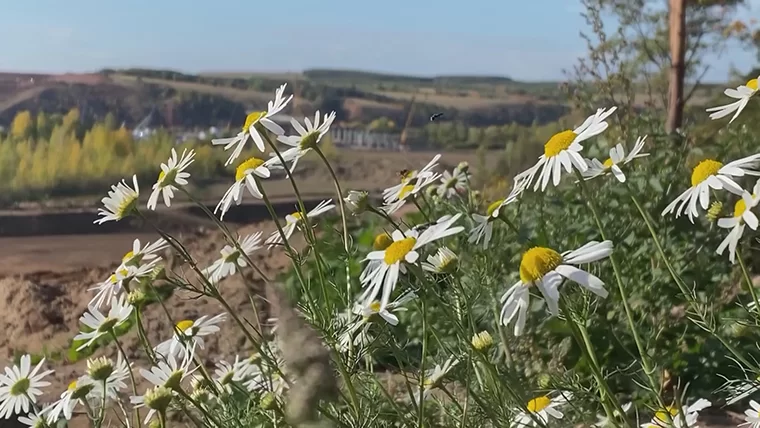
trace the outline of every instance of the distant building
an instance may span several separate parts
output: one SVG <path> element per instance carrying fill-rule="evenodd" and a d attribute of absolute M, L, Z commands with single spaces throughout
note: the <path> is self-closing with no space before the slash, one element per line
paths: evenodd
<path fill-rule="evenodd" d="M 330 133 L 334 144 L 339 147 L 344 147 L 354 149 L 375 150 L 396 151 L 400 151 L 400 134 L 395 133 L 377 132 L 368 130 L 351 128 L 331 128 Z"/>

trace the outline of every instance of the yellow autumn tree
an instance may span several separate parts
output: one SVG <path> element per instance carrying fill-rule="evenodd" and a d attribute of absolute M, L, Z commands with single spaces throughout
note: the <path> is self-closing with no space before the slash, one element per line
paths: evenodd
<path fill-rule="evenodd" d="M 30 112 L 26 110 L 17 113 L 12 122 L 11 127 L 11 135 L 16 138 L 26 138 L 30 135 L 32 128 L 32 116 Z"/>

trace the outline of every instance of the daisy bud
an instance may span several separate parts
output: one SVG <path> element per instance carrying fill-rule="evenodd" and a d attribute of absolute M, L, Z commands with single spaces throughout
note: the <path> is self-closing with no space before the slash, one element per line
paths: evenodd
<path fill-rule="evenodd" d="M 147 296 L 141 289 L 136 289 L 129 292 L 127 296 L 127 302 L 131 305 L 135 307 L 140 307 L 147 302 Z"/>
<path fill-rule="evenodd" d="M 276 408 L 276 400 L 274 394 L 270 392 L 265 392 L 261 397 L 259 406 L 264 410 L 272 410 Z"/>
<path fill-rule="evenodd" d="M 493 345 L 493 339 L 488 331 L 482 331 L 473 336 L 471 341 L 472 345 L 476 350 L 481 351 L 485 350 Z"/>
<path fill-rule="evenodd" d="M 192 391 L 191 396 L 196 402 L 203 404 L 209 403 L 211 399 L 211 395 L 209 391 L 204 388 L 199 388 L 201 389 L 196 389 Z"/>
<path fill-rule="evenodd" d="M 347 204 L 350 211 L 355 215 L 360 214 L 366 211 L 369 207 L 368 192 L 364 191 L 355 191 L 351 190 L 353 191 L 349 191 L 348 196 L 344 200 Z"/>
<path fill-rule="evenodd" d="M 151 420 L 148 425 L 148 428 L 161 428 L 161 426 L 160 419 L 157 419 L 155 418 Z"/>
<path fill-rule="evenodd" d="M 92 359 L 87 361 L 87 373 L 93 380 L 98 381 L 103 381 L 107 379 L 113 372 L 114 368 L 113 364 L 111 360 L 105 357 L 98 357 L 100 358 Z"/>
<path fill-rule="evenodd" d="M 145 405 L 154 410 L 161 412 L 165 412 L 172 400 L 172 391 L 165 387 L 161 386 L 157 386 L 147 390 L 144 396 Z"/>
<path fill-rule="evenodd" d="M 469 168 L 469 163 L 465 161 L 461 161 L 457 166 L 456 169 L 464 173 L 468 172 Z"/>
<path fill-rule="evenodd" d="M 538 386 L 543 389 L 548 389 L 551 385 L 552 383 L 551 376 L 550 376 L 546 374 L 540 374 L 538 380 Z"/>
<path fill-rule="evenodd" d="M 723 203 L 719 201 L 715 201 L 711 203 L 711 204 L 707 212 L 706 216 L 711 223 L 714 223 L 721 215 L 723 208 Z"/>

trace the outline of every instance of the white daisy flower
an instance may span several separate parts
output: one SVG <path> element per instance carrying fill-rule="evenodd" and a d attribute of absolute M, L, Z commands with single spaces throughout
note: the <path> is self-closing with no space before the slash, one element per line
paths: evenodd
<path fill-rule="evenodd" d="M 114 328 L 120 325 L 129 318 L 133 310 L 133 306 L 127 303 L 126 297 L 123 293 L 119 298 L 113 297 L 111 300 L 111 306 L 107 316 L 104 316 L 97 307 L 89 306 L 88 309 L 79 320 L 83 324 L 93 330 L 88 332 L 81 332 L 74 337 L 74 340 L 82 340 L 87 339 L 87 341 L 76 349 L 78 351 L 88 347 L 100 337 L 113 331 Z"/>
<path fill-rule="evenodd" d="M 188 153 L 185 148 L 178 160 L 177 151 L 172 147 L 171 155 L 166 164 L 162 163 L 160 164 L 161 171 L 158 176 L 157 182 L 153 186 L 152 191 L 147 204 L 148 209 L 155 210 L 158 200 L 159 195 L 162 195 L 165 206 L 170 207 L 174 192 L 180 186 L 184 186 L 188 184 L 187 178 L 191 175 L 185 171 L 194 161 L 195 152 L 191 149 Z"/>
<path fill-rule="evenodd" d="M 618 144 L 609 150 L 609 158 L 602 163 L 597 158 L 588 161 L 588 170 L 582 174 L 587 180 L 607 174 L 611 172 L 619 182 L 624 183 L 627 179 L 620 166 L 628 164 L 635 159 L 648 156 L 650 153 L 640 153 L 643 148 L 647 136 L 638 138 L 633 149 L 626 157 L 625 153 L 625 149 L 622 144 Z"/>
<path fill-rule="evenodd" d="M 598 135 L 608 128 L 608 124 L 605 120 L 615 111 L 616 107 L 608 109 L 598 109 L 594 115 L 590 116 L 576 129 L 563 131 L 552 136 L 545 145 L 544 154 L 540 156 L 538 162 L 532 167 L 517 176 L 514 181 L 520 184 L 519 188 L 523 190 L 528 187 L 537 173 L 539 174 L 534 186 L 534 191 L 540 187 L 544 192 L 550 179 L 555 187 L 559 184 L 563 168 L 567 173 L 571 173 L 574 168 L 583 174 L 588 169 L 588 165 L 580 153 L 583 149 L 582 142 Z"/>
<path fill-rule="evenodd" d="M 291 162 L 290 171 L 294 170 L 298 161 L 311 150 L 317 147 L 317 145 L 328 131 L 336 116 L 334 110 L 329 114 L 320 117 L 320 113 L 317 109 L 314 118 L 313 124 L 308 117 L 304 119 L 305 128 L 295 119 L 291 118 L 291 124 L 299 135 L 289 136 L 280 135 L 277 140 L 289 146 L 292 146 L 280 154 L 285 162 Z"/>
<path fill-rule="evenodd" d="M 366 211 L 369 207 L 369 196 L 368 192 L 364 191 L 356 191 L 352 190 L 348 192 L 348 196 L 344 198 L 344 201 L 349 210 L 352 214 L 357 215 L 362 213 Z"/>
<path fill-rule="evenodd" d="M 376 269 L 365 276 L 362 285 L 366 288 L 361 298 L 368 302 L 374 301 L 382 289 L 382 294 L 380 310 L 385 309 L 389 302 L 391 294 L 395 288 L 400 273 L 406 273 L 405 263 L 416 263 L 419 257 L 417 250 L 432 242 L 459 233 L 464 229 L 460 226 L 451 227 L 459 219 L 460 214 L 442 217 L 437 222 L 420 233 L 414 227 L 403 234 L 400 230 L 394 231 L 392 235 L 393 242 L 385 250 L 370 252 L 365 260 L 376 260 L 382 262 L 376 264 Z"/>
<path fill-rule="evenodd" d="M 8 419 L 13 415 L 19 415 L 29 413 L 32 403 L 37 403 L 37 397 L 43 394 L 41 389 L 50 385 L 50 382 L 41 380 L 54 372 L 50 370 L 40 372 L 45 361 L 44 357 L 32 370 L 31 365 L 31 355 L 25 354 L 20 359 L 20 366 L 5 367 L 5 374 L 0 374 L 0 419 Z"/>
<path fill-rule="evenodd" d="M 760 428 L 760 404 L 754 400 L 750 400 L 750 408 L 745 411 L 745 418 L 746 422 L 738 425 L 738 427 Z"/>
<path fill-rule="evenodd" d="M 221 211 L 220 219 L 222 219 L 230 207 L 233 201 L 238 205 L 242 204 L 243 192 L 245 189 L 254 197 L 258 199 L 262 199 L 263 195 L 256 182 L 254 176 L 265 179 L 271 177 L 271 171 L 274 167 L 274 158 L 267 161 L 255 157 L 251 157 L 243 162 L 236 168 L 235 181 L 225 193 L 215 208 L 214 213 Z"/>
<path fill-rule="evenodd" d="M 299 211 L 290 214 L 285 217 L 286 224 L 282 227 L 285 237 L 288 241 L 298 226 L 299 228 L 303 221 L 303 214 Z M 335 208 L 335 206 L 331 199 L 322 201 L 313 209 L 306 214 L 306 218 L 310 220 L 327 212 Z M 282 237 L 277 229 L 269 236 L 265 242 L 271 248 L 275 245 L 283 243 Z"/>
<path fill-rule="evenodd" d="M 548 308 L 553 315 L 558 315 L 559 287 L 565 278 L 579 284 L 595 294 L 603 298 L 607 297 L 608 293 L 604 286 L 604 282 L 597 277 L 574 266 L 601 260 L 609 256 L 613 250 L 612 242 L 608 240 L 602 242 L 592 241 L 577 249 L 560 254 L 552 249 L 544 247 L 533 247 L 523 254 L 519 270 L 520 280 L 507 290 L 500 299 L 503 304 L 501 312 L 501 323 L 506 326 L 517 316 L 517 321 L 514 327 L 514 335 L 519 336 L 524 328 L 530 300 L 530 287 L 536 285 L 546 300 Z"/>
<path fill-rule="evenodd" d="M 19 416 L 17 420 L 20 423 L 31 428 L 45 428 L 48 426 L 45 417 L 45 415 L 49 408 L 46 408 L 37 413 L 31 413 L 25 416 Z"/>
<path fill-rule="evenodd" d="M 182 381 L 193 372 L 189 368 L 193 360 L 193 348 L 179 361 L 172 355 L 165 356 L 165 360 L 156 362 L 158 363 L 149 370 L 141 369 L 139 371 L 143 378 L 156 386 L 161 386 L 173 390 L 179 389 Z"/>
<path fill-rule="evenodd" d="M 434 389 L 440 387 L 443 379 L 453 367 L 458 364 L 458 360 L 452 356 L 451 356 L 441 365 L 436 364 L 436 366 L 425 374 L 423 383 L 422 400 L 426 400 Z M 419 391 L 415 391 L 414 398 L 417 403 L 421 403 Z"/>
<path fill-rule="evenodd" d="M 753 231 L 758 229 L 758 218 L 752 211 L 760 201 L 760 179 L 755 184 L 752 195 L 751 193 L 744 191 L 741 198 L 736 202 L 733 215 L 732 217 L 718 219 L 717 224 L 720 228 L 732 229 L 726 237 L 717 248 L 716 252 L 722 255 L 727 247 L 729 250 L 729 259 L 731 263 L 735 263 L 735 255 L 736 249 L 744 231 L 745 225 L 750 227 Z"/>
<path fill-rule="evenodd" d="M 456 269 L 459 257 L 445 245 L 444 247 L 439 248 L 435 255 L 430 255 L 427 257 L 427 261 L 422 263 L 422 268 L 428 272 L 439 273 L 451 273 Z"/>
<path fill-rule="evenodd" d="M 734 89 L 729 88 L 724 91 L 725 96 L 739 100 L 732 103 L 706 109 L 706 111 L 711 113 L 710 118 L 714 120 L 723 118 L 735 112 L 729 123 L 733 122 L 736 118 L 746 106 L 753 95 L 755 95 L 758 89 L 758 79 L 750 79 L 745 85 L 741 85 Z"/>
<path fill-rule="evenodd" d="M 62 415 L 65 420 L 71 420 L 73 411 L 77 404 L 82 403 L 86 400 L 88 395 L 92 392 L 95 386 L 91 378 L 85 375 L 71 382 L 66 390 L 60 395 L 60 399 L 51 406 L 46 417 L 48 424 L 54 424 L 59 420 Z"/>
<path fill-rule="evenodd" d="M 237 272 L 238 267 L 243 268 L 248 265 L 244 254 L 249 256 L 258 249 L 262 248 L 261 244 L 261 232 L 257 232 L 241 239 L 238 236 L 238 241 L 240 248 L 244 251 L 242 253 L 235 247 L 227 245 L 220 251 L 221 257 L 205 270 L 204 273 L 209 279 L 211 283 L 215 284 L 227 277 L 233 275 Z"/>
<path fill-rule="evenodd" d="M 487 208 L 485 216 L 475 213 L 471 215 L 473 220 L 475 223 L 475 227 L 471 230 L 468 238 L 468 242 L 477 245 L 482 241 L 482 248 L 487 250 L 493 233 L 493 222 L 499 218 L 501 208 L 517 200 L 516 196 L 511 195 L 505 199 L 498 200 L 490 204 Z"/>
<path fill-rule="evenodd" d="M 675 212 L 677 218 L 685 212 L 693 224 L 694 218 L 700 216 L 697 206 L 698 202 L 703 210 L 707 210 L 710 203 L 710 189 L 726 190 L 736 195 L 742 195 L 743 189 L 734 181 L 734 177 L 742 177 L 746 175 L 756 176 L 760 175 L 755 169 L 760 161 L 760 153 L 725 164 L 712 159 L 703 160 L 694 168 L 691 177 L 691 187 L 685 191 L 666 207 L 662 213 L 663 216 Z"/>
<path fill-rule="evenodd" d="M 112 185 L 108 195 L 101 200 L 105 208 L 98 209 L 98 215 L 102 217 L 95 220 L 94 223 L 101 224 L 110 221 L 118 221 L 125 217 L 129 216 L 136 208 L 139 195 L 139 188 L 136 174 L 133 177 L 134 190 L 127 185 L 125 179 L 115 185 Z"/>
<path fill-rule="evenodd" d="M 150 409 L 143 423 L 148 426 L 151 420 L 156 414 L 156 412 L 164 413 L 171 403 L 174 397 L 173 392 L 168 388 L 161 386 L 155 386 L 157 387 L 150 388 L 141 396 L 131 396 L 130 401 L 134 408 L 148 407 Z"/>
<path fill-rule="evenodd" d="M 439 179 L 440 175 L 433 172 L 441 155 L 437 154 L 428 164 L 418 171 L 401 171 L 401 183 L 400 183 L 384 190 L 383 193 L 384 205 L 381 209 L 389 215 L 397 211 L 410 199 L 414 197 Z"/>
<path fill-rule="evenodd" d="M 132 264 L 126 265 L 123 262 L 112 275 L 107 279 L 94 287 L 88 289 L 88 291 L 96 291 L 95 295 L 88 305 L 93 307 L 100 308 L 107 302 L 118 296 L 124 288 L 124 284 L 128 284 L 133 280 L 138 280 L 152 274 L 160 258 L 155 258 L 144 264 L 137 266 Z"/>
<path fill-rule="evenodd" d="M 555 396 L 545 395 L 533 398 L 526 404 L 527 412 L 521 410 L 516 417 L 515 420 L 517 426 L 538 426 L 534 418 L 538 419 L 544 424 L 548 424 L 550 417 L 558 420 L 563 418 L 564 414 L 559 408 L 568 403 L 572 398 L 571 393 L 561 391 Z"/>
<path fill-rule="evenodd" d="M 143 248 L 139 239 L 134 239 L 132 249 L 123 256 L 122 261 L 122 266 L 141 266 L 145 262 L 151 262 L 160 260 L 159 252 L 162 251 L 168 247 L 168 243 L 162 238 L 160 238 L 153 243 L 147 242 Z"/>
<path fill-rule="evenodd" d="M 259 373 L 258 367 L 252 364 L 246 359 L 240 360 L 239 356 L 235 356 L 235 362 L 231 364 L 223 360 L 217 361 L 213 381 L 228 393 L 233 392 L 232 383 L 238 384 L 244 387 L 252 384 L 250 381 L 252 377 Z M 252 392 L 254 390 L 245 388 Z"/>
<path fill-rule="evenodd" d="M 705 399 L 700 399 L 690 406 L 683 406 L 680 410 L 674 406 L 669 406 L 665 409 L 656 412 L 653 418 L 650 422 L 641 425 L 642 428 L 653 428 L 672 427 L 667 421 L 669 414 L 673 422 L 672 428 L 698 428 L 697 422 L 698 418 L 698 413 L 705 408 L 709 407 L 713 404 Z M 687 421 L 685 426 L 682 419 Z M 682 411 L 684 418 L 680 415 Z"/>
<path fill-rule="evenodd" d="M 395 301 L 391 302 L 383 309 L 381 309 L 379 301 L 375 300 L 367 304 L 356 303 L 353 309 L 353 313 L 362 317 L 362 323 L 369 323 L 377 315 L 389 324 L 394 326 L 398 325 L 399 319 L 392 313 L 397 312 L 402 312 L 408 310 L 402 306 L 417 297 L 416 293 L 409 291 L 398 297 Z"/>
<path fill-rule="evenodd" d="M 437 193 L 439 197 L 449 199 L 466 191 L 467 185 L 467 173 L 457 168 L 455 168 L 452 173 L 444 171 L 440 180 L 441 184 L 437 187 Z"/>
<path fill-rule="evenodd" d="M 172 338 L 157 345 L 155 349 L 156 352 L 166 357 L 175 355 L 179 358 L 182 358 L 193 352 L 196 346 L 204 350 L 205 344 L 203 337 L 216 333 L 221 329 L 216 325 L 226 320 L 226 315 L 222 313 L 207 319 L 207 315 L 202 316 L 196 320 L 182 320 L 176 324 L 176 328 L 182 335 L 182 337 L 175 332 Z"/>
<path fill-rule="evenodd" d="M 94 389 L 92 395 L 99 397 L 103 397 L 104 393 L 104 387 L 102 379 L 105 378 L 105 390 L 106 398 L 111 399 L 116 399 L 120 391 L 127 387 L 126 381 L 129 377 L 131 364 L 128 364 L 119 352 L 116 364 L 112 360 L 106 357 L 102 357 L 92 360 L 88 360 L 88 376 L 94 381 Z"/>
<path fill-rule="evenodd" d="M 294 95 L 284 98 L 285 83 L 276 90 L 274 100 L 268 102 L 267 110 L 248 114 L 241 132 L 231 138 L 213 139 L 211 144 L 218 145 L 225 145 L 224 150 L 228 150 L 234 147 L 234 150 L 226 162 L 225 166 L 230 164 L 239 157 L 249 137 L 251 137 L 259 150 L 264 153 L 265 147 L 264 139 L 261 134 L 268 131 L 278 136 L 284 135 L 284 131 L 278 124 L 271 120 L 271 117 L 277 114 L 289 103 Z"/>

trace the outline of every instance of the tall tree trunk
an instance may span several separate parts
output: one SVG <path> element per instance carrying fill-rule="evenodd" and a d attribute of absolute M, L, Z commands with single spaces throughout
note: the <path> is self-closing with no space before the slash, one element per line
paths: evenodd
<path fill-rule="evenodd" d="M 668 113 L 666 125 L 666 132 L 671 133 L 682 125 L 684 104 L 685 51 L 685 43 L 686 39 L 685 26 L 685 0 L 669 0 L 669 45 L 671 56 L 671 63 L 669 77 Z"/>

